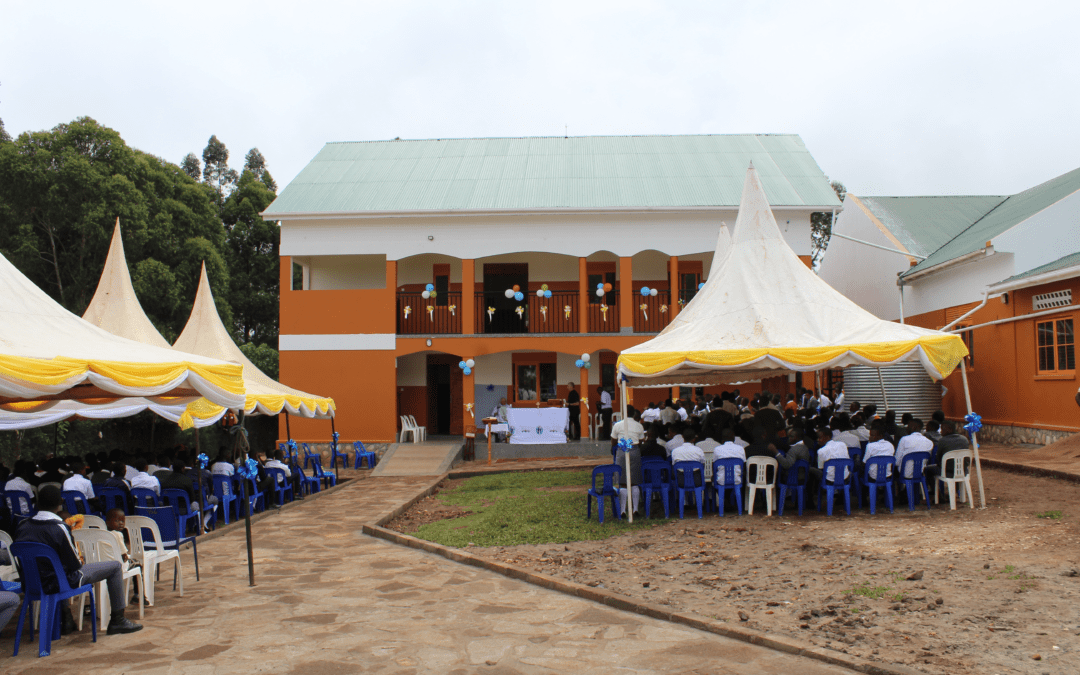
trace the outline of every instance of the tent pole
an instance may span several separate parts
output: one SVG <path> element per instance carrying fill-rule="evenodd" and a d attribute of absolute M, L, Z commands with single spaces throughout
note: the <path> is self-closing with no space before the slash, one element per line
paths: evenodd
<path fill-rule="evenodd" d="M 201 453 L 199 428 L 196 426 L 194 430 L 196 450 L 196 457 L 193 466 L 197 474 L 200 505 L 200 511 L 198 519 L 198 529 L 200 535 L 204 533 L 203 521 L 209 507 L 208 498 L 204 498 L 202 483 L 202 468 L 200 467 L 198 457 Z"/>
<path fill-rule="evenodd" d="M 982 475 L 978 441 L 977 440 L 977 433 L 972 433 L 972 445 L 980 497 L 981 508 L 986 508 L 984 487 Z M 961 371 L 963 382 L 967 409 L 969 413 L 973 413 L 966 369 L 966 356 L 961 362 Z"/>
<path fill-rule="evenodd" d="M 287 441 L 291 439 L 291 433 L 289 421 L 289 415 L 287 411 L 283 411 L 285 412 L 285 416 L 287 435 Z"/>
<path fill-rule="evenodd" d="M 880 367 L 876 368 L 882 396 L 885 408 L 886 413 L 889 409 L 889 405 L 885 385 L 883 380 L 883 376 Z"/>
<path fill-rule="evenodd" d="M 630 456 L 630 452 L 625 452 L 624 455 L 626 467 L 627 501 L 628 522 L 632 524 L 633 520 L 632 482 Z M 624 425 L 624 430 L 627 426 L 627 389 L 624 375 L 621 379 L 621 398 L 620 402 L 621 420 Z"/>
<path fill-rule="evenodd" d="M 332 415 L 330 419 L 332 430 L 332 458 L 334 462 L 335 474 L 335 486 L 339 480 L 339 472 L 336 460 L 336 455 L 338 448 L 338 443 L 336 439 L 336 431 L 334 418 Z"/>

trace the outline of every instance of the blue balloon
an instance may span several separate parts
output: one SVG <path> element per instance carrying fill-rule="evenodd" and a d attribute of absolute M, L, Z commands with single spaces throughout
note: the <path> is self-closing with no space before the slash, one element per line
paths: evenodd
<path fill-rule="evenodd" d="M 426 285 L 426 290 L 429 291 L 435 290 L 435 289 L 434 285 L 429 283 L 429 284 Z"/>
<path fill-rule="evenodd" d="M 698 290 L 701 290 L 704 286 L 706 284 L 702 283 L 699 283 L 698 288 Z"/>
<path fill-rule="evenodd" d="M 464 371 L 464 375 L 470 375 L 472 371 L 471 370 L 470 368 L 466 367 L 465 367 L 463 373 Z"/>
<path fill-rule="evenodd" d="M 584 365 L 584 361 L 580 359 L 579 359 L 575 361 L 575 366 L 581 369 Z"/>
<path fill-rule="evenodd" d="M 591 361 L 586 361 L 582 363 L 584 363 L 584 367 L 587 369 L 591 368 Z"/>
<path fill-rule="evenodd" d="M 544 293 L 544 297 L 547 298 L 551 298 L 552 296 L 552 292 L 549 290 L 545 290 Z"/>
<path fill-rule="evenodd" d="M 650 291 L 650 290 L 647 286 L 643 286 L 640 291 L 641 295 L 645 296 L 649 295 Z"/>
<path fill-rule="evenodd" d="M 519 291 L 514 294 L 514 299 L 519 302 L 522 301 L 524 297 L 523 293 Z"/>
<path fill-rule="evenodd" d="M 598 283 L 596 287 L 598 289 L 602 289 L 604 285 L 602 282 L 600 283 Z"/>
<path fill-rule="evenodd" d="M 465 361 L 460 361 L 458 365 L 460 369 L 461 368 L 462 369 L 466 368 L 466 364 Z"/>

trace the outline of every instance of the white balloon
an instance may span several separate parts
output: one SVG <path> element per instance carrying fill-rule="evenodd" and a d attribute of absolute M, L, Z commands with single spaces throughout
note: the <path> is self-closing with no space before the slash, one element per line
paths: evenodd
<path fill-rule="evenodd" d="M 514 293 L 515 293 L 512 288 L 510 289 L 506 289 L 505 293 L 504 294 L 506 298 L 510 298 L 514 297 Z"/>
<path fill-rule="evenodd" d="M 590 362 L 592 356 L 588 353 L 583 353 L 581 356 L 581 360 L 585 362 Z"/>
<path fill-rule="evenodd" d="M 470 369 L 474 367 L 475 363 L 473 359 L 470 359 L 466 360 L 466 367 L 470 368 Z"/>
<path fill-rule="evenodd" d="M 428 299 L 430 296 L 430 292 L 426 290 L 421 293 L 421 294 L 424 299 Z"/>
<path fill-rule="evenodd" d="M 542 289 L 538 289 L 536 292 L 537 297 L 544 297 L 544 292 Z"/>
<path fill-rule="evenodd" d="M 650 296 L 654 296 L 653 297 L 657 296 L 658 292 L 658 290 L 654 288 L 652 289 L 650 289 Z"/>
<path fill-rule="evenodd" d="M 598 297 L 602 297 L 605 295 L 605 291 L 601 288 L 597 288 L 595 292 Z"/>

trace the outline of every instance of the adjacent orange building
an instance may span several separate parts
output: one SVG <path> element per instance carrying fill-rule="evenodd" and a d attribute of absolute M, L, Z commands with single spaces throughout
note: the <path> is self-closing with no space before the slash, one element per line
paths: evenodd
<path fill-rule="evenodd" d="M 345 440 L 390 441 L 398 434 L 400 415 L 411 415 L 432 434 L 458 434 L 479 424 L 502 397 L 519 404 L 565 396 L 572 381 L 589 401 L 589 413 L 597 412 L 596 386 L 604 386 L 616 399 L 615 362 L 620 351 L 656 335 L 694 294 L 709 270 L 720 224 L 734 225 L 746 166 L 755 163 L 786 241 L 805 260 L 810 260 L 810 214 L 842 208 L 827 179 L 797 135 L 732 135 L 473 139 L 329 143 L 263 213 L 281 224 L 280 379 L 292 387 L 323 392 L 337 401 L 337 427 Z M 297 439 L 325 440 L 325 426 L 295 419 L 291 430 Z M 634 394 L 642 404 L 681 392 L 642 390 Z M 782 377 L 764 384 L 772 391 L 794 390 L 793 380 Z M 591 355 L 588 369 L 575 365 L 584 353 Z M 459 364 L 473 360 L 469 374 Z"/>

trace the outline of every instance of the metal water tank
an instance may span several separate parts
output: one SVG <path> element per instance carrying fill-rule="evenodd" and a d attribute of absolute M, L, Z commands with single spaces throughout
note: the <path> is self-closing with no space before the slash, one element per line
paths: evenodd
<path fill-rule="evenodd" d="M 843 370 L 846 409 L 854 400 L 863 405 L 876 404 L 879 415 L 883 415 L 886 409 L 896 410 L 898 419 L 906 411 L 925 422 L 942 406 L 942 388 L 940 382 L 932 380 L 919 361 L 907 361 L 879 369 L 865 366 L 852 366 Z M 882 397 L 881 380 L 883 380 L 888 403 L 887 407 Z M 880 369 L 881 381 L 877 374 Z"/>

